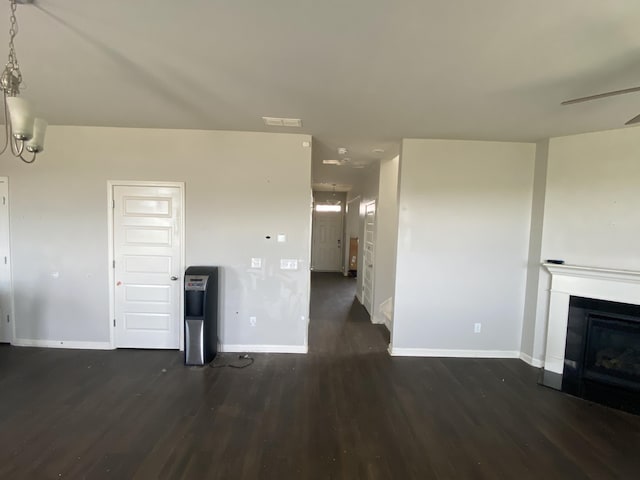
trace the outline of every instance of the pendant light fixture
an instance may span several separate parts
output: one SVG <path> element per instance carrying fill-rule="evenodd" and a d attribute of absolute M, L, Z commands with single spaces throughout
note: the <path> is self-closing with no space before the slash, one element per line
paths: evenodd
<path fill-rule="evenodd" d="M 24 98 L 19 97 L 22 80 L 22 74 L 19 67 L 14 45 L 14 40 L 18 32 L 16 13 L 17 4 L 29 4 L 34 0 L 10 0 L 9 50 L 7 63 L 0 77 L 0 91 L 2 91 L 4 117 L 5 125 L 5 136 L 4 145 L 0 152 L 1 156 L 8 148 L 13 155 L 26 163 L 33 163 L 38 153 L 43 151 L 44 145 L 44 139 L 47 123 L 44 119 L 34 118 L 32 104 Z M 29 158 L 25 158 L 25 151 L 32 154 Z"/>

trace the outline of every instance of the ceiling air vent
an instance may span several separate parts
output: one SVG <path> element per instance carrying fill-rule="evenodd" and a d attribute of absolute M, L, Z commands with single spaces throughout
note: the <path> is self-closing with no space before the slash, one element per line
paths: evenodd
<path fill-rule="evenodd" d="M 262 117 L 263 121 L 266 126 L 277 127 L 287 127 L 302 128 L 302 120 L 300 119 L 291 118 L 269 117 Z"/>

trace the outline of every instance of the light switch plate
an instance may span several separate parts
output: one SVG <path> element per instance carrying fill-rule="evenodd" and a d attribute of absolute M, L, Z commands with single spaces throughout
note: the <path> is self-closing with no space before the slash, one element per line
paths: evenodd
<path fill-rule="evenodd" d="M 277 242 L 282 243 L 282 242 L 286 242 L 286 235 L 284 234 L 278 234 L 277 237 Z"/>
<path fill-rule="evenodd" d="M 298 263 L 297 259 L 281 259 L 280 264 L 281 271 L 282 270 L 297 270 L 298 268 Z"/>
<path fill-rule="evenodd" d="M 255 268 L 257 269 L 261 268 L 262 260 L 261 258 L 251 258 L 251 268 Z"/>

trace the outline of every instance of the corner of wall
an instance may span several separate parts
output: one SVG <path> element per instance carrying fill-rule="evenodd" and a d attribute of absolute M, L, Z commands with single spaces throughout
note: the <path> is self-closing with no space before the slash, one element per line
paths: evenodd
<path fill-rule="evenodd" d="M 536 333 L 539 329 L 538 322 L 544 322 L 546 318 L 541 318 L 539 304 L 539 291 L 541 287 L 541 260 L 547 177 L 549 146 L 549 138 L 536 143 L 533 193 L 532 197 L 531 218 L 525 300 L 523 315 L 523 323 L 521 341 L 522 360 L 533 365 L 543 360 L 536 358 Z"/>

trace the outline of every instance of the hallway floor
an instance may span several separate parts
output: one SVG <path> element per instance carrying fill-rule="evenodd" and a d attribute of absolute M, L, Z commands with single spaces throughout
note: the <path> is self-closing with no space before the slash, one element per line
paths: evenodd
<path fill-rule="evenodd" d="M 309 337 L 309 354 L 333 354 L 338 355 L 387 352 L 389 341 L 389 332 L 385 326 L 371 324 L 369 315 L 365 309 L 355 297 L 357 279 L 346 277 L 339 273 L 312 273 L 311 305 Z"/>
<path fill-rule="evenodd" d="M 21 479 L 131 479 L 488 479 L 632 479 L 640 472 L 640 417 L 612 410 L 536 385 L 538 371 L 517 360 L 408 358 L 391 358 L 386 351 L 389 339 L 385 327 L 370 324 L 362 306 L 352 300 L 356 281 L 333 274 L 313 274 L 310 354 L 255 354 L 255 364 L 245 369 L 183 367 L 181 355 L 173 351 L 78 351 L 0 346 L 0 478 Z"/>

